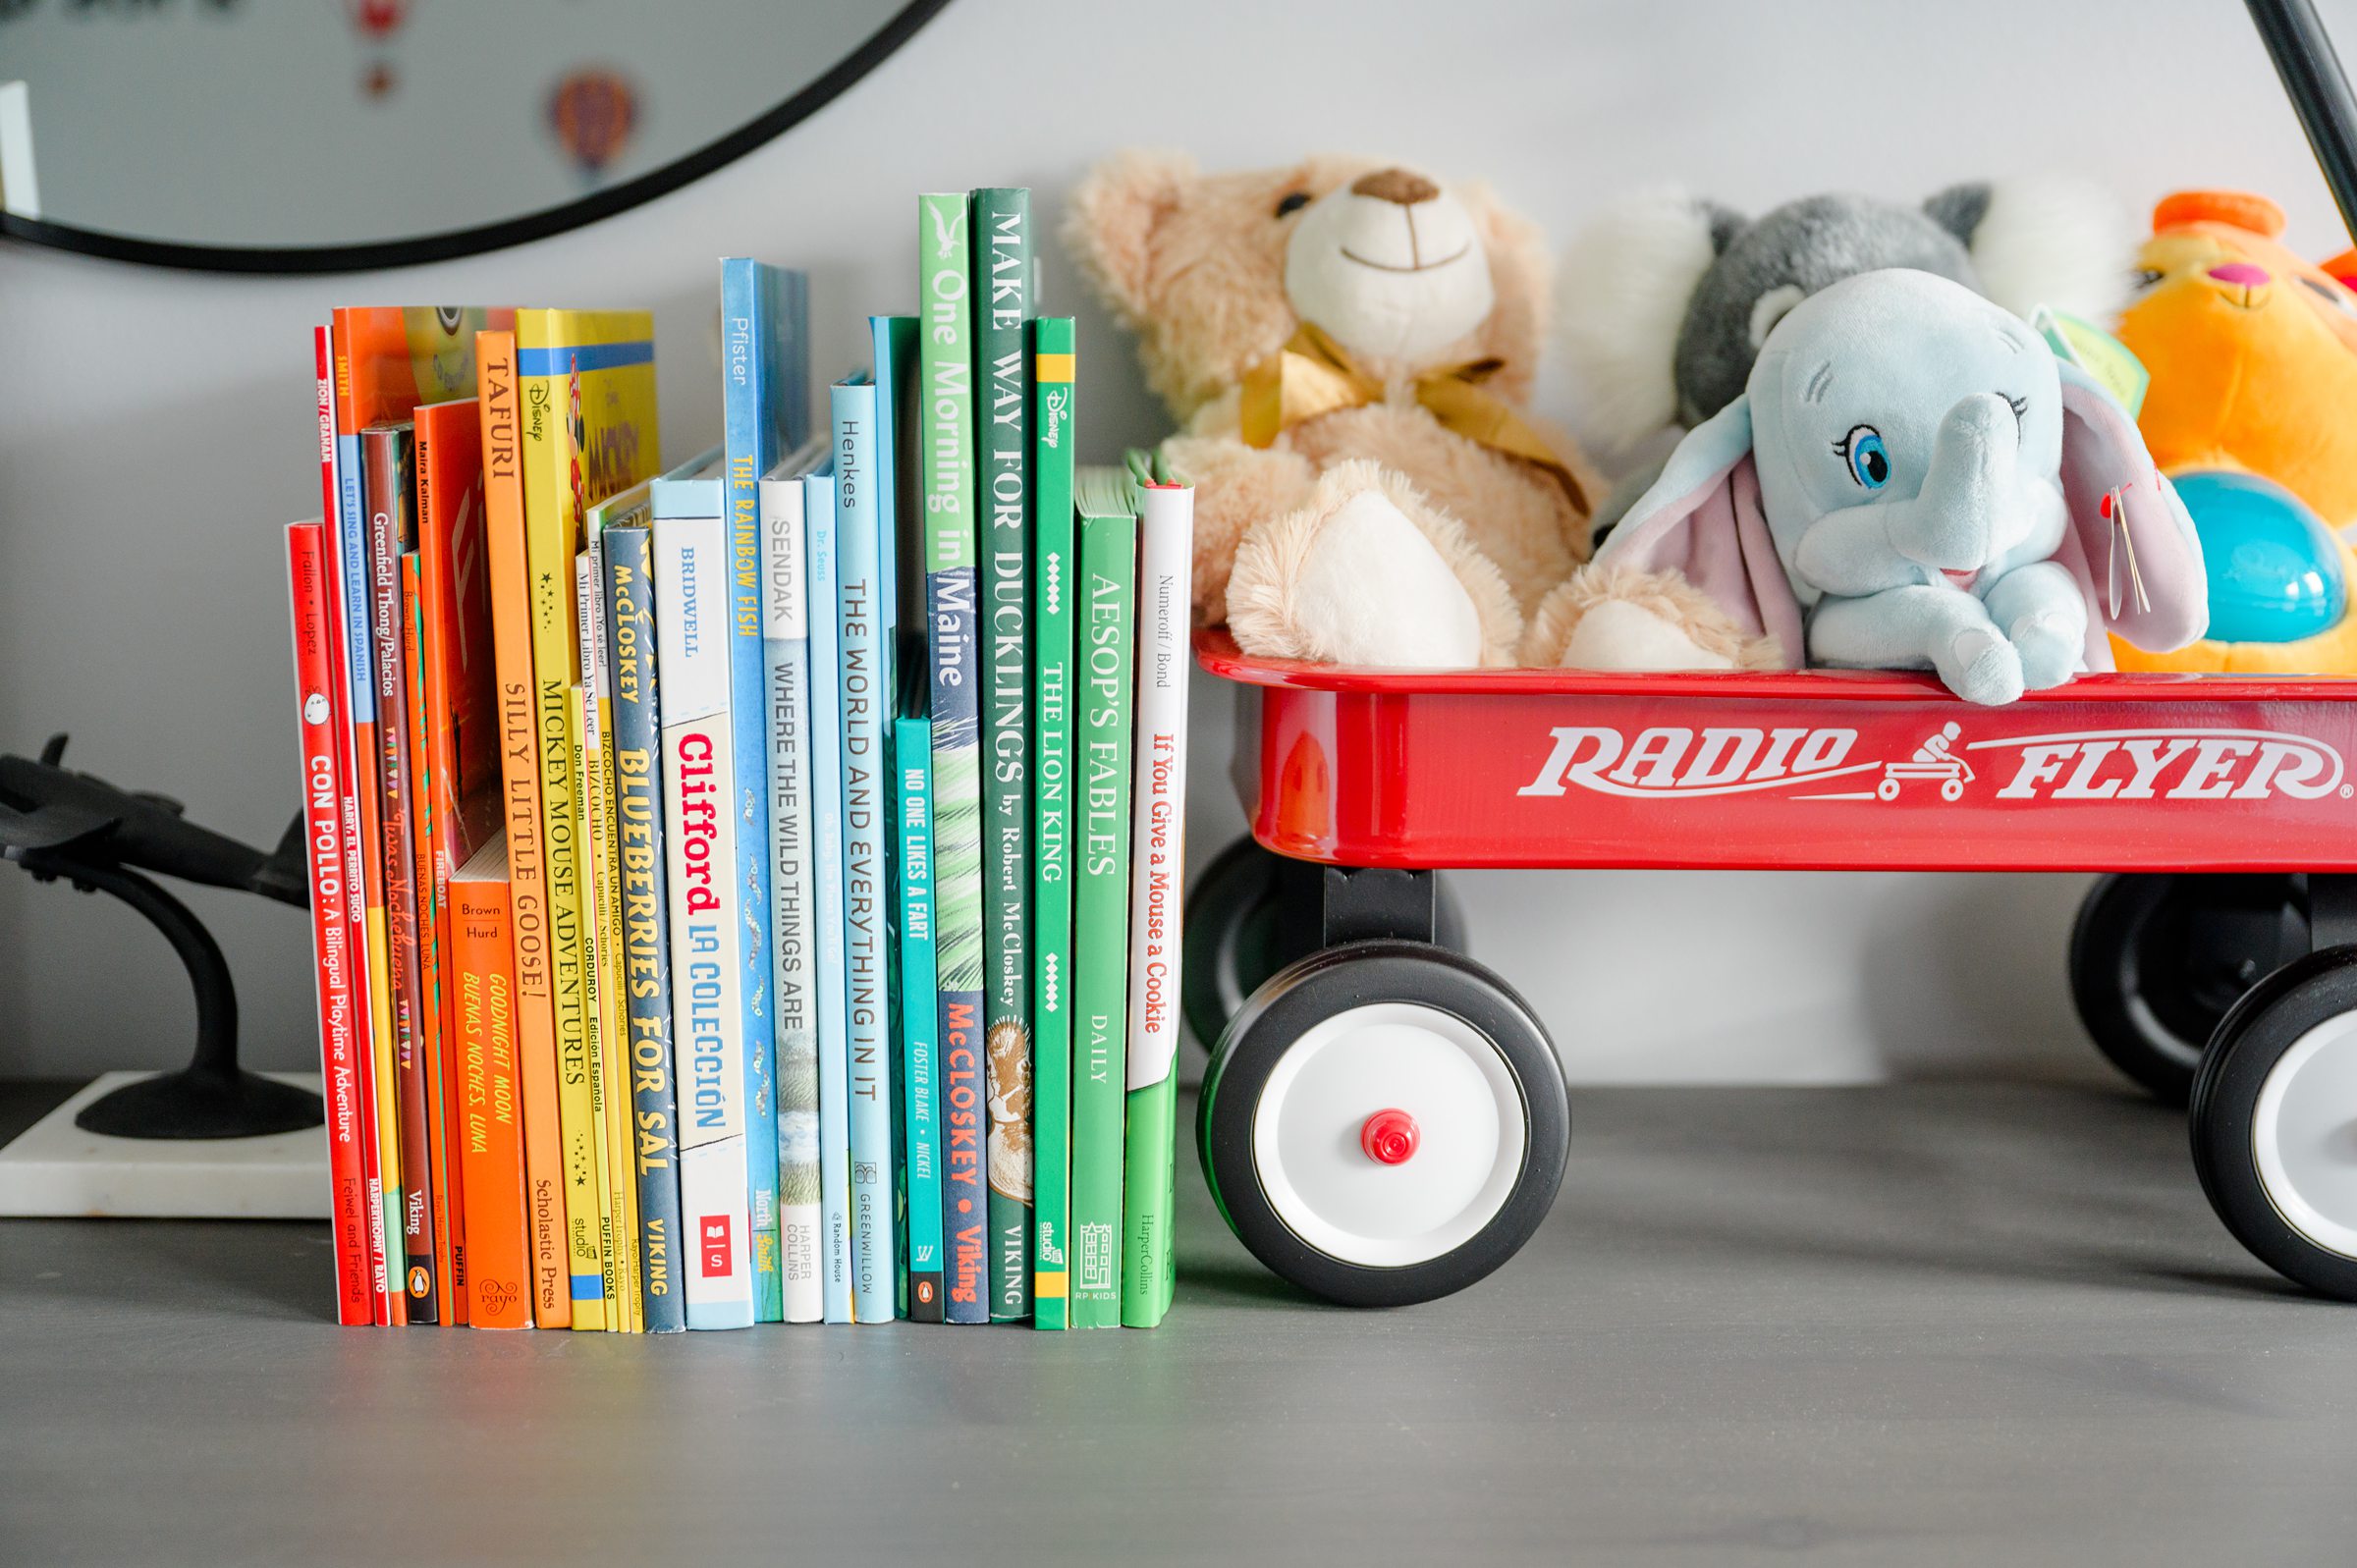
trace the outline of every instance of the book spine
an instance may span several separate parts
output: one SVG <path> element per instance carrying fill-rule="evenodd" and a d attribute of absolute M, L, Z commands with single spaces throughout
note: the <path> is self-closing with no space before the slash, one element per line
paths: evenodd
<path fill-rule="evenodd" d="M 687 1325 L 679 1246 L 682 1221 L 678 1164 L 678 1110 L 672 1035 L 671 958 L 660 756 L 662 741 L 652 596 L 653 546 L 648 529 L 633 526 L 606 530 L 602 538 L 608 667 L 613 684 L 615 807 L 636 1199 L 640 1310 L 647 1332 L 681 1331 Z"/>
<path fill-rule="evenodd" d="M 765 480 L 762 487 L 762 571 L 771 866 L 772 1020 L 775 1045 L 783 1316 L 788 1323 L 817 1323 L 824 1317 L 820 1268 L 822 1221 L 820 1098 L 815 971 L 818 933 L 812 851 L 809 656 L 803 481 Z"/>
<path fill-rule="evenodd" d="M 411 769 L 408 743 L 405 629 L 402 593 L 403 558 L 413 547 L 412 473 L 409 431 L 388 426 L 363 431 L 361 456 L 366 497 L 371 604 L 370 628 L 381 841 L 375 846 L 384 876 L 389 985 L 392 1002 L 399 1183 L 387 1185 L 395 1197 L 404 1274 L 405 1322 L 436 1323 L 441 1286 L 436 1278 L 430 1191 L 429 1094 L 421 1038 Z"/>
<path fill-rule="evenodd" d="M 930 194 L 920 197 L 920 493 L 924 518 L 929 687 L 931 697 L 935 919 L 944 1122 L 945 1289 L 948 1322 L 986 1323 L 989 1313 L 986 1120 L 982 1027 L 983 984 L 978 685 L 981 674 L 976 645 L 974 484 L 967 198 L 961 194 Z"/>
<path fill-rule="evenodd" d="M 585 748 L 584 761 L 598 805 L 589 820 L 594 852 L 597 966 L 607 1101 L 610 1203 L 614 1209 L 619 1297 L 623 1331 L 643 1332 L 637 1204 L 631 1130 L 634 1118 L 627 998 L 624 989 L 624 946 L 615 768 L 613 696 L 607 627 L 601 532 L 581 554 L 576 592 L 579 611 L 585 712 L 594 717 L 595 741 Z"/>
<path fill-rule="evenodd" d="M 805 484 L 805 534 L 809 605 L 821 608 L 809 618 L 813 875 L 817 916 L 816 978 L 821 1223 L 818 1258 L 824 1323 L 853 1322 L 853 1268 L 850 1197 L 847 943 L 842 734 L 840 624 L 834 611 L 839 593 L 837 510 L 832 476 L 816 475 Z"/>
<path fill-rule="evenodd" d="M 490 579 L 503 797 L 510 870 L 516 1045 L 522 1086 L 533 1320 L 540 1328 L 569 1327 L 573 1317 L 561 1111 L 561 1071 L 555 1022 L 540 784 L 540 754 L 523 502 L 519 389 L 513 333 L 482 332 L 476 346 L 484 467 L 488 571 Z"/>
<path fill-rule="evenodd" d="M 1126 1042 L 1122 1322 L 1127 1327 L 1154 1327 L 1167 1315 L 1174 1293 L 1173 1241 L 1176 1196 L 1176 1063 L 1181 1027 L 1180 995 L 1193 515 L 1193 490 L 1176 484 L 1147 484 L 1140 491 L 1135 692 L 1135 758 L 1132 810 L 1131 992 Z"/>
<path fill-rule="evenodd" d="M 674 1009 L 675 1072 L 682 1104 L 680 1175 L 688 1328 L 711 1329 L 749 1326 L 754 1321 L 748 1216 L 741 1014 L 737 996 L 736 813 L 731 809 L 730 764 L 734 753 L 730 704 L 728 555 L 723 525 L 719 518 L 658 519 L 654 524 L 658 695 L 663 727 L 663 776 Z"/>
<path fill-rule="evenodd" d="M 612 1146 L 610 1061 L 604 1033 L 594 850 L 586 828 L 603 804 L 587 755 L 593 739 L 594 710 L 583 687 L 574 683 L 567 688 L 566 739 L 571 752 L 570 782 L 573 793 L 573 821 L 582 828 L 583 844 L 576 862 L 578 893 L 582 905 L 580 982 L 589 1126 L 592 1132 L 600 1295 L 604 1305 L 604 1321 L 595 1326 L 611 1332 L 627 1329 L 616 1228 L 621 1217 L 614 1203 L 615 1160 Z"/>
<path fill-rule="evenodd" d="M 480 1328 L 519 1328 L 531 1326 L 531 1263 L 526 1219 L 521 1092 L 516 1050 L 510 884 L 501 880 L 453 882 L 449 921 L 463 1106 L 462 1177 L 469 1208 L 469 1323 Z"/>
<path fill-rule="evenodd" d="M 355 750 L 354 672 L 365 668 L 365 653 L 355 651 L 353 618 L 348 609 L 356 590 L 345 575 L 356 559 L 345 548 L 352 535 L 343 508 L 343 460 L 339 431 L 338 358 L 334 329 L 323 325 L 313 330 L 322 495 L 323 567 L 333 676 L 327 688 L 335 733 L 348 972 L 356 1054 L 361 1165 L 369 1217 L 367 1238 L 373 1322 L 390 1323 L 390 1301 L 374 1088 L 374 988 L 370 979 L 365 865 L 362 801 L 373 797 L 363 768 L 367 756 Z"/>
<path fill-rule="evenodd" d="M 937 1011 L 930 1003 L 936 988 L 932 898 L 930 798 L 930 726 L 921 716 L 895 720 L 893 757 L 898 783 L 899 923 L 898 953 L 904 999 L 917 999 L 900 1011 L 906 1183 L 908 1310 L 912 1322 L 943 1323 L 942 1193 Z"/>
<path fill-rule="evenodd" d="M 741 1014 L 755 1320 L 783 1321 L 773 1008 L 767 759 L 769 741 L 751 716 L 763 713 L 767 657 L 761 619 L 759 482 L 774 454 L 764 432 L 778 420 L 771 403 L 792 389 L 764 383 L 764 337 L 787 329 L 777 317 L 780 297 L 763 283 L 777 274 L 747 258 L 729 258 L 722 263 L 724 496 L 728 525 L 730 605 L 729 643 L 732 711 L 747 720 L 737 726 L 732 769 L 740 936 L 737 992 Z"/>
<path fill-rule="evenodd" d="M 1030 493 L 1028 329 L 1032 260 L 1028 189 L 992 188 L 974 192 L 972 218 L 976 444 L 981 511 L 977 577 L 981 622 L 983 767 L 983 950 L 985 990 L 990 1314 L 994 1321 L 1020 1321 L 1032 1313 L 1030 1252 L 1033 1193 L 1031 992 L 1029 967 L 1030 763 L 1028 650 Z"/>
<path fill-rule="evenodd" d="M 853 1310 L 856 1323 L 893 1322 L 898 1229 L 894 1209 L 888 1000 L 885 722 L 889 695 L 882 682 L 881 550 L 874 489 L 874 386 L 859 382 L 831 389 L 837 521 L 837 614 L 844 836 L 844 968 Z"/>
<path fill-rule="evenodd" d="M 1077 568 L 1072 493 L 1074 462 L 1074 321 L 1069 317 L 1042 317 L 1035 324 L 1032 499 L 1033 825 L 1031 878 L 1034 1234 L 1033 1265 L 1035 1325 L 1046 1330 L 1070 1326 L 1068 1271 L 1072 1047 L 1071 973 L 1072 892 L 1071 828 L 1073 584 Z"/>
<path fill-rule="evenodd" d="M 463 1203 L 457 1187 L 453 1139 L 457 1093 L 447 1070 L 450 1045 L 443 1031 L 442 904 L 436 894 L 435 844 L 441 830 L 435 806 L 439 781 L 435 774 L 428 722 L 427 662 L 424 656 L 425 620 L 421 553 L 414 550 L 402 558 L 403 620 L 407 651 L 404 667 L 408 748 L 411 764 L 411 883 L 416 906 L 415 945 L 420 1004 L 416 1021 L 427 1090 L 428 1177 L 436 1277 L 441 1286 L 441 1322 L 462 1325 L 467 1319 L 463 1264 L 465 1248 L 457 1230 Z M 423 514 L 423 469 L 420 465 L 420 518 Z"/>
<path fill-rule="evenodd" d="M 360 895 L 361 952 L 369 1003 L 365 1016 L 369 1031 L 368 1080 L 372 1129 L 374 1252 L 384 1312 L 379 1321 L 393 1325 L 406 1322 L 406 1288 L 400 1195 L 399 1111 L 385 897 L 379 748 L 377 743 L 373 624 L 373 587 L 369 564 L 369 539 L 358 429 L 345 429 L 353 402 L 351 348 L 339 328 L 333 336 L 332 355 L 337 424 L 333 447 L 340 540 L 337 567 L 347 663 L 347 692 L 356 808 L 349 820 L 352 840 L 348 855 Z"/>
<path fill-rule="evenodd" d="M 573 471 L 580 415 L 577 360 L 575 369 L 521 377 L 529 411 L 523 422 L 522 455 L 525 563 L 528 575 L 533 679 L 552 1002 L 559 1065 L 559 1116 L 565 1179 L 567 1254 L 575 1329 L 606 1327 L 604 1230 L 610 1219 L 602 1200 L 602 1148 L 589 1056 L 582 892 L 580 881 L 581 839 L 572 709 L 576 662 L 572 545 L 578 522 Z"/>
<path fill-rule="evenodd" d="M 329 1160 L 331 1237 L 335 1249 L 338 1322 L 349 1326 L 373 1324 L 375 1307 L 367 1234 L 369 1216 L 361 1147 L 363 1129 L 358 1071 L 358 1035 L 354 1014 L 342 827 L 342 800 L 332 690 L 335 663 L 327 585 L 327 550 L 323 523 L 291 525 L 287 535 L 304 823 Z"/>
<path fill-rule="evenodd" d="M 1081 525 L 1075 778 L 1077 873 L 1074 882 L 1074 1048 L 1071 1145 L 1071 1322 L 1076 1328 L 1117 1326 L 1120 1320 L 1124 1082 L 1124 1035 L 1128 951 L 1133 613 L 1136 566 L 1135 525 L 1128 516 L 1088 516 Z"/>

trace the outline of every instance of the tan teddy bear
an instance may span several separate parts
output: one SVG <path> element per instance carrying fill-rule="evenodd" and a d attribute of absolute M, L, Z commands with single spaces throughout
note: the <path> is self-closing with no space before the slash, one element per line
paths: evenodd
<path fill-rule="evenodd" d="M 1067 215 L 1067 242 L 1120 318 L 1137 332 L 1147 378 L 1183 428 L 1162 448 L 1171 466 L 1196 486 L 1193 599 L 1207 623 L 1226 620 L 1241 648 L 1256 654 L 1386 667 L 1454 668 L 1516 663 L 1532 608 L 1587 557 L 1592 473 L 1568 444 L 1540 432 L 1523 415 L 1551 295 L 1547 252 L 1535 230 L 1477 187 L 1451 191 L 1409 169 L 1324 155 L 1282 169 L 1207 176 L 1182 155 L 1128 151 L 1106 161 L 1079 188 Z"/>

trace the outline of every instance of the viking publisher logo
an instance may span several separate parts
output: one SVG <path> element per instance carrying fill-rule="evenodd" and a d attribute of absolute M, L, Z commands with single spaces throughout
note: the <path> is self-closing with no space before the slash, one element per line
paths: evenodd
<path fill-rule="evenodd" d="M 727 1277 L 732 1273 L 732 1257 L 730 1217 L 724 1213 L 700 1217 L 698 1224 L 698 1246 L 702 1277 L 706 1278 Z"/>

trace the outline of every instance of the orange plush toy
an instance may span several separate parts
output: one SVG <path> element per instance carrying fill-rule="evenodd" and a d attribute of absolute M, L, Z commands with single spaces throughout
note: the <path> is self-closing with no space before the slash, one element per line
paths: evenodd
<path fill-rule="evenodd" d="M 2118 334 L 2152 377 L 2138 422 L 2153 459 L 2172 478 L 2204 472 L 2257 475 L 2284 488 L 2334 532 L 2357 525 L 2357 252 L 2347 252 L 2320 267 L 2281 245 L 2283 212 L 2266 197 L 2243 192 L 2197 189 L 2166 196 L 2154 213 L 2154 233 L 2140 252 L 2142 291 L 2120 320 Z M 2205 640 L 2168 656 L 2122 648 L 2120 668 L 2251 673 L 2357 673 L 2357 614 L 2344 614 L 2332 628 L 2290 642 Z M 2323 548 L 2338 556 L 2343 583 L 2357 583 L 2357 553 L 2337 541 Z M 2204 527 L 2214 580 L 2233 564 Z M 2214 607 L 2226 585 L 2213 580 Z"/>

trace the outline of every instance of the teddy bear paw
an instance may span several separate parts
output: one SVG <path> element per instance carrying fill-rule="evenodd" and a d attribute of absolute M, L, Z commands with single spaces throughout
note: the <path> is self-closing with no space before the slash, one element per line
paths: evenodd
<path fill-rule="evenodd" d="M 1445 518 L 1410 515 L 1422 500 L 1385 474 L 1362 484 L 1341 471 L 1327 475 L 1311 505 L 1262 525 L 1240 547 L 1228 590 L 1229 621 L 1239 646 L 1252 653 L 1378 668 L 1459 669 L 1502 663 L 1521 628 L 1496 568 L 1470 552 Z"/>

